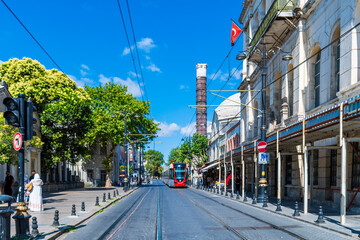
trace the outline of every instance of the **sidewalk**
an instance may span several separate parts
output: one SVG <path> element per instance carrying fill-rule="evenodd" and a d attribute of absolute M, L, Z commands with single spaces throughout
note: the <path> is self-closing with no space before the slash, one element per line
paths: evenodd
<path fill-rule="evenodd" d="M 64 230 L 80 224 L 99 211 L 111 205 L 115 201 L 120 199 L 136 190 L 136 187 L 126 192 L 123 191 L 122 187 L 114 187 L 110 188 L 88 188 L 74 189 L 53 193 L 44 193 L 44 212 L 32 212 L 28 210 L 28 213 L 32 216 L 29 221 L 30 225 L 30 234 L 32 229 L 32 217 L 37 217 L 38 226 L 38 230 L 41 235 L 36 239 L 51 239 Z M 59 210 L 59 219 L 60 227 L 52 227 L 55 210 Z M 15 236 L 15 221 L 11 218 L 11 235 Z M 72 208 L 73 203 L 76 207 L 76 216 L 71 216 Z M 81 205 L 83 201 L 85 204 L 85 211 L 81 211 Z M 99 198 L 99 202 L 100 206 L 95 206 L 97 195 Z M 106 202 L 103 202 L 103 194 L 106 193 Z M 16 208 L 16 203 L 12 203 L 12 208 Z M 116 189 L 120 194 L 116 195 Z M 108 195 L 110 192 L 110 199 L 108 199 Z M 116 196 L 114 197 L 114 191 Z"/>
<path fill-rule="evenodd" d="M 306 215 L 303 214 L 303 203 L 299 202 L 300 216 L 298 217 L 293 217 L 294 210 L 295 206 L 295 202 L 285 201 L 281 202 L 281 207 L 282 211 L 280 212 L 275 211 L 276 207 L 277 199 L 270 199 L 270 202 L 268 203 L 268 207 L 262 207 L 263 203 L 252 204 L 252 198 L 247 195 L 247 202 L 243 202 L 243 199 L 240 195 L 240 199 L 236 199 L 236 194 L 230 199 L 230 192 L 228 192 L 229 196 L 225 198 L 227 198 L 238 202 L 242 204 L 246 204 L 260 209 L 291 218 L 295 218 L 300 221 L 315 225 L 333 231 L 349 236 L 359 239 L 360 229 L 360 215 L 352 213 L 347 213 L 345 226 L 340 224 L 340 216 L 339 211 L 323 206 L 323 210 L 325 223 L 321 224 L 317 224 L 315 221 L 318 219 L 318 215 L 319 207 L 314 205 L 309 208 L 309 213 Z M 211 193 L 206 191 L 206 192 L 214 195 L 214 193 Z M 200 191 L 205 191 L 203 190 L 197 189 Z M 222 195 L 215 194 L 215 195 L 220 196 Z M 222 197 L 226 197 L 223 194 Z"/>

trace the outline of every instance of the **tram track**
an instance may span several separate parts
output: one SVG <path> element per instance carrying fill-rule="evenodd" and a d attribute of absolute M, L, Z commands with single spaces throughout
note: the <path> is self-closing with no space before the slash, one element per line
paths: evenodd
<path fill-rule="evenodd" d="M 233 233 L 239 238 L 245 240 L 247 240 L 248 239 L 233 228 L 231 227 L 220 219 L 200 205 L 178 190 L 177 191 L 188 200 L 193 203 L 193 204 L 201 209 L 221 224 L 222 224 L 224 228 Z"/>
<path fill-rule="evenodd" d="M 160 189 L 159 184 L 157 188 L 158 190 L 157 207 L 157 215 L 156 219 L 155 234 L 155 240 L 160 240 L 162 239 L 161 224 L 161 219 L 160 196 Z"/>
<path fill-rule="evenodd" d="M 287 230 L 263 219 L 256 217 L 250 214 L 235 208 L 209 197 L 199 193 L 193 190 L 188 188 L 191 192 L 197 195 L 212 201 L 222 206 L 237 212 L 256 220 L 265 224 L 267 224 L 272 227 L 272 228 L 280 231 L 290 235 L 291 236 L 297 239 L 305 240 L 306 238 L 303 237 L 297 234 Z M 203 209 L 204 210 L 202 206 L 196 205 L 199 207 Z M 185 196 L 184 194 L 181 195 Z M 208 213 L 207 209 L 206 212 Z"/>
<path fill-rule="evenodd" d="M 108 227 L 106 231 L 103 232 L 99 239 L 103 239 L 110 240 L 114 235 L 114 234 L 118 232 L 121 228 L 135 212 L 141 204 L 145 198 L 149 193 L 152 190 L 148 190 L 145 195 L 139 195 L 130 207 L 129 207 L 112 223 L 110 227 Z M 118 227 L 114 230 L 113 230 L 119 223 L 132 209 L 134 209 L 133 210 Z M 136 206 L 135 208 L 133 207 Z"/>

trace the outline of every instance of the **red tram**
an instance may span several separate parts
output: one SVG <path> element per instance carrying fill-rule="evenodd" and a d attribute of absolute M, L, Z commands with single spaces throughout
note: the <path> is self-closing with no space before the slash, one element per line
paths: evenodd
<path fill-rule="evenodd" d="M 187 164 L 185 163 L 171 163 L 168 167 L 163 170 L 162 175 L 162 179 L 164 183 L 170 187 L 184 187 L 186 186 L 187 176 Z"/>

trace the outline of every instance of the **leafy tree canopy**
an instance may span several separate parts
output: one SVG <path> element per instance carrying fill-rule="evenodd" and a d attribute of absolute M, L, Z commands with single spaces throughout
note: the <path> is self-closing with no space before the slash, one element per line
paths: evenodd
<path fill-rule="evenodd" d="M 160 165 L 164 164 L 164 157 L 162 153 L 158 151 L 154 150 L 150 150 L 145 153 L 144 158 L 147 162 L 145 166 L 146 170 L 154 176 L 157 175 L 157 176 L 161 175 L 162 170 L 162 166 Z"/>

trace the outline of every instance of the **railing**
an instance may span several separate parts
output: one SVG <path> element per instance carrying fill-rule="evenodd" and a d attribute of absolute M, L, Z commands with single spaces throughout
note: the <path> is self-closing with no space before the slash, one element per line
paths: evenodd
<path fill-rule="evenodd" d="M 250 43 L 250 52 L 251 54 L 254 48 L 267 30 L 277 15 L 279 11 L 286 12 L 292 12 L 294 8 L 298 6 L 298 0 L 275 0 L 271 6 L 263 20 L 257 30 L 253 38 Z"/>

